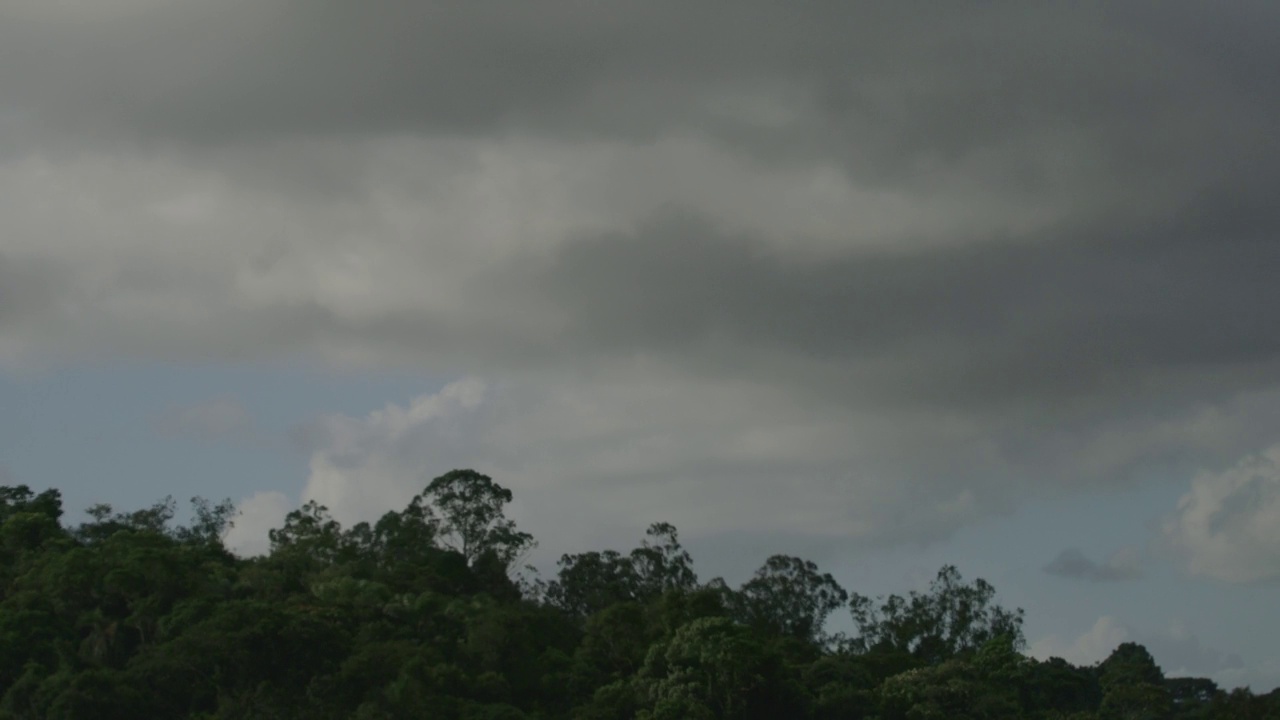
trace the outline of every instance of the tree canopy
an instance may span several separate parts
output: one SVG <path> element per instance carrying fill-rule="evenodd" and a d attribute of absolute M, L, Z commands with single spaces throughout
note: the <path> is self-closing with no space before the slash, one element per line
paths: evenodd
<path fill-rule="evenodd" d="M 632 550 L 592 550 L 563 556 L 555 578 L 546 583 L 512 579 L 518 561 L 534 540 L 504 514 L 512 492 L 473 470 L 455 470 L 434 480 L 403 509 L 345 529 L 319 503 L 305 503 L 272 532 L 268 555 L 240 558 L 223 547 L 223 537 L 235 519 L 233 505 L 194 499 L 189 523 L 174 526 L 176 504 L 170 497 L 142 510 L 119 512 L 105 503 L 89 508 L 87 522 L 66 526 L 59 491 L 0 486 L 0 718 L 354 718 L 367 720 L 423 717 L 480 720 L 755 718 L 919 720 L 930 718 L 1097 720 L 1120 718 L 1268 718 L 1280 716 L 1280 693 L 1226 692 L 1206 678 L 1167 678 L 1145 647 L 1126 642 L 1096 666 L 1077 667 L 1057 657 L 1043 662 L 1022 655 L 1022 611 L 999 606 L 994 587 L 980 579 L 965 583 L 956 567 L 943 566 L 928 591 L 872 598 L 848 591 L 810 560 L 774 554 L 737 590 L 718 579 L 701 582 L 674 526 L 655 522 Z M 851 638 L 829 633 L 829 620 L 847 612 L 858 632 Z"/>

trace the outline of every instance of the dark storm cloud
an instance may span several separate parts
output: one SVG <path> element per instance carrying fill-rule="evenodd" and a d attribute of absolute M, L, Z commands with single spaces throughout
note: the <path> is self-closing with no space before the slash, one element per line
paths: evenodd
<path fill-rule="evenodd" d="M 559 304 L 570 317 L 568 340 L 608 353 L 642 350 L 681 354 L 720 343 L 715 362 L 771 351 L 828 367 L 836 376 L 875 375 L 860 391 L 952 404 L 999 402 L 1008 397 L 1137 392 L 1147 385 L 1232 390 L 1274 380 L 1280 335 L 1266 313 L 1279 300 L 1269 268 L 1277 266 L 1280 214 L 1271 198 L 1280 161 L 1273 124 L 1280 96 L 1265 71 L 1280 60 L 1273 38 L 1280 12 L 1272 3 L 1053 6 L 1012 3 L 897 4 L 855 8 L 845 3 L 738 3 L 730 10 L 672 2 L 451 4 L 285 0 L 176 3 L 130 0 L 76 9 L 24 0 L 0 9 L 0 88 L 13 122 L 71 131 L 77 142 L 115 147 L 120 138 L 200 147 L 322 135 L 338 145 L 347 137 L 391 134 L 489 136 L 510 132 L 561 137 L 641 139 L 688 131 L 780 163 L 838 162 L 856 186 L 929 198 L 943 183 L 980 186 L 1023 203 L 1043 202 L 1063 219 L 996 237 L 961 237 L 937 250 L 938 237 L 900 238 L 903 253 L 836 253 L 822 264 L 800 262 L 749 237 L 710 228 L 693 205 L 677 220 L 650 219 L 640 232 L 570 242 L 538 288 L 527 277 L 508 284 Z M 488 338 L 468 320 L 382 317 L 360 330 L 428 324 L 432 333 L 510 352 L 517 341 Z M 762 120 L 725 99 L 774 100 L 776 118 Z M 517 308 L 528 299 L 514 294 L 499 300 Z M 869 369 L 877 358 L 914 358 Z"/>
<path fill-rule="evenodd" d="M 772 425 L 744 435 L 750 464 L 817 456 L 812 474 L 886 486 L 911 485 L 904 515 L 947 483 L 976 506 L 994 507 L 993 478 L 1104 479 L 1152 445 L 1181 446 L 1187 414 L 1273 389 L 1280 378 L 1280 333 L 1269 313 L 1277 304 L 1280 154 L 1273 128 L 1280 96 L 1267 71 L 1280 61 L 1275 3 L 942 4 L 576 2 L 440 4 L 402 1 L 250 0 L 198 3 L 133 0 L 77 4 L 16 0 L 0 5 L 0 154 L 49 157 L 48 163 L 0 165 L 31 184 L 5 211 L 15 217 L 55 195 L 24 236 L 16 219 L 0 241 L 72 278 L 33 282 L 0 261 L 0 330 L 37 315 L 21 341 L 38 345 L 48 334 L 81 351 L 108 345 L 132 356 L 248 358 L 326 353 L 351 361 L 520 378 L 540 387 L 545 376 L 626 377 L 626 358 L 651 360 L 653 387 L 726 378 L 841 428 L 857 412 L 884 419 L 884 434 L 859 455 L 835 432 L 819 453 L 782 453 Z M 684 438 L 727 418 L 677 392 L 649 417 Z M 868 222 L 836 213 L 802 228 L 811 197 L 868 208 Z M 672 198 L 664 189 L 695 170 L 722 195 Z M 1268 430 L 1257 409 L 1222 452 L 1251 448 Z M 693 443 L 681 469 L 696 469 L 719 450 L 712 440 Z M 644 454 L 619 475 L 649 478 L 655 454 Z M 1087 468 L 1077 437 L 1110 443 Z M 558 205 L 531 191 L 543 183 L 571 198 Z M 645 387 L 607 409 L 627 417 Z M 527 255 L 509 238 L 534 225 Z M 520 175 L 531 164 L 554 171 Z"/>
<path fill-rule="evenodd" d="M 701 74 L 707 66 L 690 55 L 731 48 L 730 62 L 748 58 L 750 47 L 739 33 L 723 44 L 702 35 L 717 21 L 717 14 L 682 7 L 677 19 L 661 6 L 637 3 L 597 6 L 574 3 L 477 5 L 442 5 L 392 1 L 358 4 L 286 0 L 167 6 L 141 1 L 77 17 L 29 4 L 7 11 L 2 35 L 7 69 L 40 64 L 37 70 L 5 73 L 6 95 L 29 103 L 49 119 L 75 122 L 86 114 L 144 133 L 198 141 L 297 133 L 438 132 L 487 133 L 502 123 L 529 120 L 580 104 L 604 81 L 667 76 L 684 67 Z M 746 34 L 762 40 L 759 25 Z"/>
<path fill-rule="evenodd" d="M 1058 237 L 980 243 L 926 253 L 864 253 L 818 262 L 799 262 L 769 251 L 764 244 L 724 235 L 701 223 L 680 220 L 655 224 L 634 235 L 587 240 L 567 246 L 541 284 L 576 320 L 579 341 L 623 353 L 660 349 L 675 354 L 742 353 L 739 360 L 715 354 L 714 363 L 727 369 L 746 364 L 750 356 L 777 353 L 850 367 L 888 357 L 918 357 L 919 364 L 881 366 L 874 371 L 895 385 L 879 389 L 949 404 L 999 403 L 1009 399 L 1141 390 L 1144 383 L 1185 382 L 1188 373 L 1209 384 L 1228 376 L 1244 386 L 1277 374 L 1280 334 L 1268 311 L 1280 301 L 1271 268 L 1280 267 L 1280 245 L 1254 232 L 1182 238 L 1176 219 L 1160 229 L 1082 227 Z"/>
<path fill-rule="evenodd" d="M 1042 569 L 1047 573 L 1064 578 L 1084 580 L 1092 582 L 1104 582 L 1134 579 L 1141 576 L 1141 572 L 1135 563 L 1123 561 L 1120 557 L 1104 563 L 1099 563 L 1085 556 L 1083 552 L 1073 547 L 1063 551 Z"/>
<path fill-rule="evenodd" d="M 0 88 L 9 103 L 46 124 L 66 124 L 101 135 L 123 130 L 140 137 L 212 142 L 300 133 L 492 133 L 501 129 L 539 129 L 544 132 L 652 137 L 677 126 L 698 127 L 766 153 L 845 157 L 898 175 L 1000 146 L 1052 143 L 1069 130 L 1105 146 L 1118 163 L 1173 167 L 1189 157 L 1188 133 L 1255 130 L 1277 107 L 1264 69 L 1275 65 L 1275 8 L 1265 3 L 1206 8 L 1198 3 L 1034 7 L 1015 3 L 897 4 L 857 9 L 845 3 L 736 3 L 732 9 L 672 2 L 431 4 L 393 0 L 355 4 L 306 0 L 169 4 L 138 0 L 75 13 L 25 0 L 0 13 Z M 706 112 L 705 102 L 725 93 L 782 89 L 796 102 L 794 121 L 772 129 Z M 1043 182 L 1032 163 L 1008 179 L 1014 185 Z"/>

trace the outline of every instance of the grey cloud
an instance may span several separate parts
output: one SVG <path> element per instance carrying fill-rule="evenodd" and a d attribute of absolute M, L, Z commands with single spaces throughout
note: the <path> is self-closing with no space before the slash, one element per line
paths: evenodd
<path fill-rule="evenodd" d="M 1136 579 L 1141 576 L 1141 570 L 1136 562 L 1136 558 L 1120 554 L 1114 555 L 1104 563 L 1099 563 L 1085 556 L 1083 552 L 1075 548 L 1070 548 L 1064 550 L 1043 568 L 1046 573 L 1065 578 L 1087 580 L 1093 582 L 1105 582 Z"/>
<path fill-rule="evenodd" d="M 164 434 L 185 436 L 201 440 L 246 439 L 254 430 L 254 417 L 239 399 L 232 397 L 219 397 L 203 402 L 169 409 L 155 420 L 155 429 Z"/>
<path fill-rule="evenodd" d="M 1007 509 L 1032 487 L 1126 482 L 1156 467 L 1211 464 L 1267 444 L 1279 418 L 1280 334 L 1268 313 L 1280 298 L 1271 268 L 1280 265 L 1275 83 L 1275 4 L 1120 6 L 966 3 L 911 5 L 736 3 L 732 12 L 684 3 L 437 5 L 392 1 L 352 4 L 283 0 L 182 3 L 118 0 L 64 12 L 46 2 L 16 0 L 0 7 L 0 156 L 39 159 L 2 164 L 7 230 L 0 240 L 0 357 L 102 354 L 175 359 L 295 358 L 479 376 L 529 387 L 626 391 L 601 402 L 600 416 L 623 417 L 652 396 L 647 427 L 623 427 L 618 439 L 668 426 L 683 443 L 679 459 L 644 453 L 611 475 L 619 484 L 672 476 L 743 478 L 766 490 L 783 474 L 824 497 L 875 497 L 881 537 L 935 539 L 975 516 Z M 557 466 L 574 462 L 567 439 L 546 440 Z M 512 403 L 536 409 L 555 400 L 535 393 Z M 755 414 L 759 428 L 711 428 Z M 941 498 L 954 506 L 930 515 L 920 503 Z M 731 441 L 752 450 L 725 460 Z M 650 387 L 631 381 L 638 365 Z"/>
<path fill-rule="evenodd" d="M 693 355 L 722 349 L 710 364 L 719 373 L 779 351 L 812 362 L 873 368 L 880 381 L 860 387 L 943 405 L 980 405 L 1035 398 L 1045 400 L 1089 396 L 1127 402 L 1145 386 L 1161 393 L 1221 392 L 1220 382 L 1242 389 L 1274 381 L 1280 356 L 1280 335 L 1266 312 L 1280 297 L 1267 269 L 1280 263 L 1280 245 L 1247 237 L 1164 243 L 1098 227 L 1079 228 L 1080 236 L 986 243 L 924 253 L 853 254 L 819 263 L 790 259 L 749 238 L 727 236 L 697 221 L 678 220 L 651 224 L 635 234 L 582 241 L 568 245 L 538 284 L 576 321 L 570 327 L 597 348 L 624 354 L 646 349 Z M 884 357 L 916 359 L 876 366 Z M 833 391 L 828 377 L 820 379 L 825 393 Z"/>
<path fill-rule="evenodd" d="M 67 130 L 37 148 L 75 142 L 120 149 L 121 137 L 151 153 L 177 147 L 265 146 L 298 138 L 326 138 L 334 145 L 362 136 L 498 137 L 514 134 L 643 142 L 689 132 L 741 153 L 788 165 L 836 162 L 858 186 L 926 198 L 941 186 L 972 185 L 1073 216 L 1067 226 L 1033 242 L 1053 249 L 1016 256 L 931 257 L 927 263 L 998 274 L 1002 263 L 1044 291 L 1030 300 L 1059 308 L 1061 289 L 1078 302 L 1083 278 L 1105 261 L 1117 271 L 1137 271 L 1138 283 L 1126 293 L 1111 286 L 1124 278 L 1101 277 L 1100 308 L 1152 290 L 1163 302 L 1198 304 L 1181 277 L 1200 260 L 1192 250 L 1161 258 L 1109 248 L 1158 235 L 1149 245 L 1177 244 L 1180 235 L 1266 238 L 1276 223 L 1267 188 L 1274 186 L 1277 148 L 1268 127 L 1280 108 L 1280 95 L 1257 69 L 1276 65 L 1272 29 L 1280 18 L 1272 4 L 1239 2 L 1206 14 L 1197 3 L 1169 3 L 1152 10 L 978 3 L 858 9 L 845 3 L 738 3 L 731 12 L 668 2 L 611 3 L 607 8 L 564 2 L 449 7 L 394 1 L 344 6 L 295 0 L 161 6 L 140 0 L 103 5 L 81 20 L 26 0 L 0 12 L 0 94 L 36 127 Z M 1055 341 L 1079 350 L 1094 344 L 1051 332 L 1033 341 L 1049 355 L 1063 357 Z M 973 292 L 981 276 L 958 274 L 936 293 Z M 1260 268 L 1271 252 L 1245 249 L 1231 269 Z M 1128 312 L 1100 330 L 1131 335 L 1130 325 L 1147 319 Z M 1005 316 L 1009 297 L 996 288 L 986 297 Z M 295 180 L 313 185 L 317 176 L 303 158 Z M 1189 340 L 1183 354 L 1204 352 L 1205 343 Z M 1071 283 L 1043 282 L 1047 267 Z M 1100 365 L 1112 360 L 1104 351 L 1088 359 Z"/>
<path fill-rule="evenodd" d="M 46 262 L 10 259 L 0 247 L 0 333 L 9 325 L 24 322 L 55 304 L 57 300 L 57 288 L 65 282 L 56 267 Z"/>
<path fill-rule="evenodd" d="M 486 7 L 440 7 L 397 1 L 358 6 L 277 0 L 263 3 L 229 2 L 215 6 L 151 7 L 131 12 L 122 4 L 103 10 L 92 25 L 29 5 L 8 10 L 3 38 L 7 59 L 19 64 L 43 61 L 41 73 L 8 73 L 7 93 L 64 122 L 87 109 L 96 117 L 140 133 L 204 141 L 308 132 L 489 132 L 507 120 L 539 115 L 541 107 L 571 105 L 581 100 L 602 78 L 636 69 L 661 73 L 661 68 L 643 66 L 655 42 L 670 38 L 691 49 L 708 21 L 668 23 L 661 9 L 636 5 L 594 9 L 566 3 L 535 8 L 517 3 Z M 680 59 L 671 56 L 662 66 L 674 71 Z M 77 47 L 77 53 L 59 52 L 58 47 Z"/>
<path fill-rule="evenodd" d="M 1157 10 L 971 3 L 860 8 L 843 3 L 737 3 L 731 11 L 672 2 L 626 2 L 597 7 L 568 2 L 445 7 L 393 0 L 355 5 L 288 0 L 183 6 L 118 1 L 77 17 L 26 0 L 11 5 L 0 18 L 4 95 L 45 123 L 80 123 L 198 142 L 299 133 L 490 133 L 513 128 L 650 138 L 678 125 L 702 127 L 755 148 L 873 160 L 884 172 L 911 172 L 904 155 L 921 162 L 955 160 L 982 148 L 1051 137 L 1065 129 L 1115 130 L 1108 148 L 1137 162 L 1175 163 L 1186 154 L 1153 158 L 1151 148 L 1200 129 L 1223 108 L 1242 118 L 1264 118 L 1276 99 L 1260 68 L 1274 65 L 1274 7 L 1264 3 L 1234 3 L 1205 14 L 1196 3 L 1165 3 Z M 708 109 L 708 100 L 765 92 L 789 100 L 797 115 L 788 122 L 756 122 Z"/>

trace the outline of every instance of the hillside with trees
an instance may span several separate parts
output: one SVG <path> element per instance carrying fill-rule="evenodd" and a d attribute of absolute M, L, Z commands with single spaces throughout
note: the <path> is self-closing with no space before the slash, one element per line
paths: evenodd
<path fill-rule="evenodd" d="M 629 551 L 601 550 L 563 556 L 554 579 L 544 582 L 522 577 L 519 562 L 535 542 L 503 514 L 512 493 L 481 473 L 457 469 L 433 481 L 402 510 L 345 529 L 321 506 L 311 502 L 289 514 L 264 557 L 239 558 L 222 545 L 235 508 L 195 499 L 189 524 L 176 526 L 173 500 L 128 513 L 97 505 L 83 524 L 66 526 L 59 491 L 34 492 L 25 486 L 0 487 L 0 719 L 225 718 L 548 720 L 813 718 L 822 720 L 1061 719 L 1280 718 L 1280 692 L 1225 691 L 1206 678 L 1166 678 L 1145 647 L 1126 642 L 1097 666 L 1077 667 L 1057 658 L 1041 661 L 1023 655 L 1022 612 L 998 605 L 995 588 L 981 579 L 968 582 L 951 565 L 941 569 L 927 591 L 874 598 L 850 592 L 809 560 L 781 555 L 769 557 L 741 587 L 699 578 L 674 526 L 658 523 Z M 847 635 L 828 633 L 829 620 L 846 612 L 856 630 Z"/>

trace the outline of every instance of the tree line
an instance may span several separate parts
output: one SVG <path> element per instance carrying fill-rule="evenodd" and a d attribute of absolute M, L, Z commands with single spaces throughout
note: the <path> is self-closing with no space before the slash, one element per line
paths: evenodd
<path fill-rule="evenodd" d="M 1080 720 L 1280 717 L 1280 692 L 1225 691 L 1206 678 L 1167 678 L 1143 646 L 1125 642 L 1097 665 L 1080 667 L 1056 657 L 1042 662 L 1024 655 L 1023 610 L 1000 607 L 993 586 L 980 579 L 967 583 L 955 567 L 943 566 L 927 591 L 873 598 L 846 591 L 833 577 L 805 559 L 775 554 L 741 587 L 700 580 L 674 526 L 657 522 L 631 551 L 601 550 L 563 556 L 549 582 L 520 575 L 519 562 L 535 542 L 504 515 L 512 492 L 473 470 L 456 470 L 435 479 L 402 510 L 345 529 L 314 501 L 292 512 L 271 535 L 268 555 L 238 558 L 221 541 L 235 517 L 233 504 L 194 499 L 189 524 L 177 526 L 172 498 L 131 513 L 96 504 L 78 526 L 65 525 L 59 491 L 34 492 L 24 485 L 0 488 L 0 719 L 231 718 L 534 720 L 836 719 L 921 720 L 936 718 Z M 854 632 L 829 633 L 828 618 L 850 612 Z"/>

